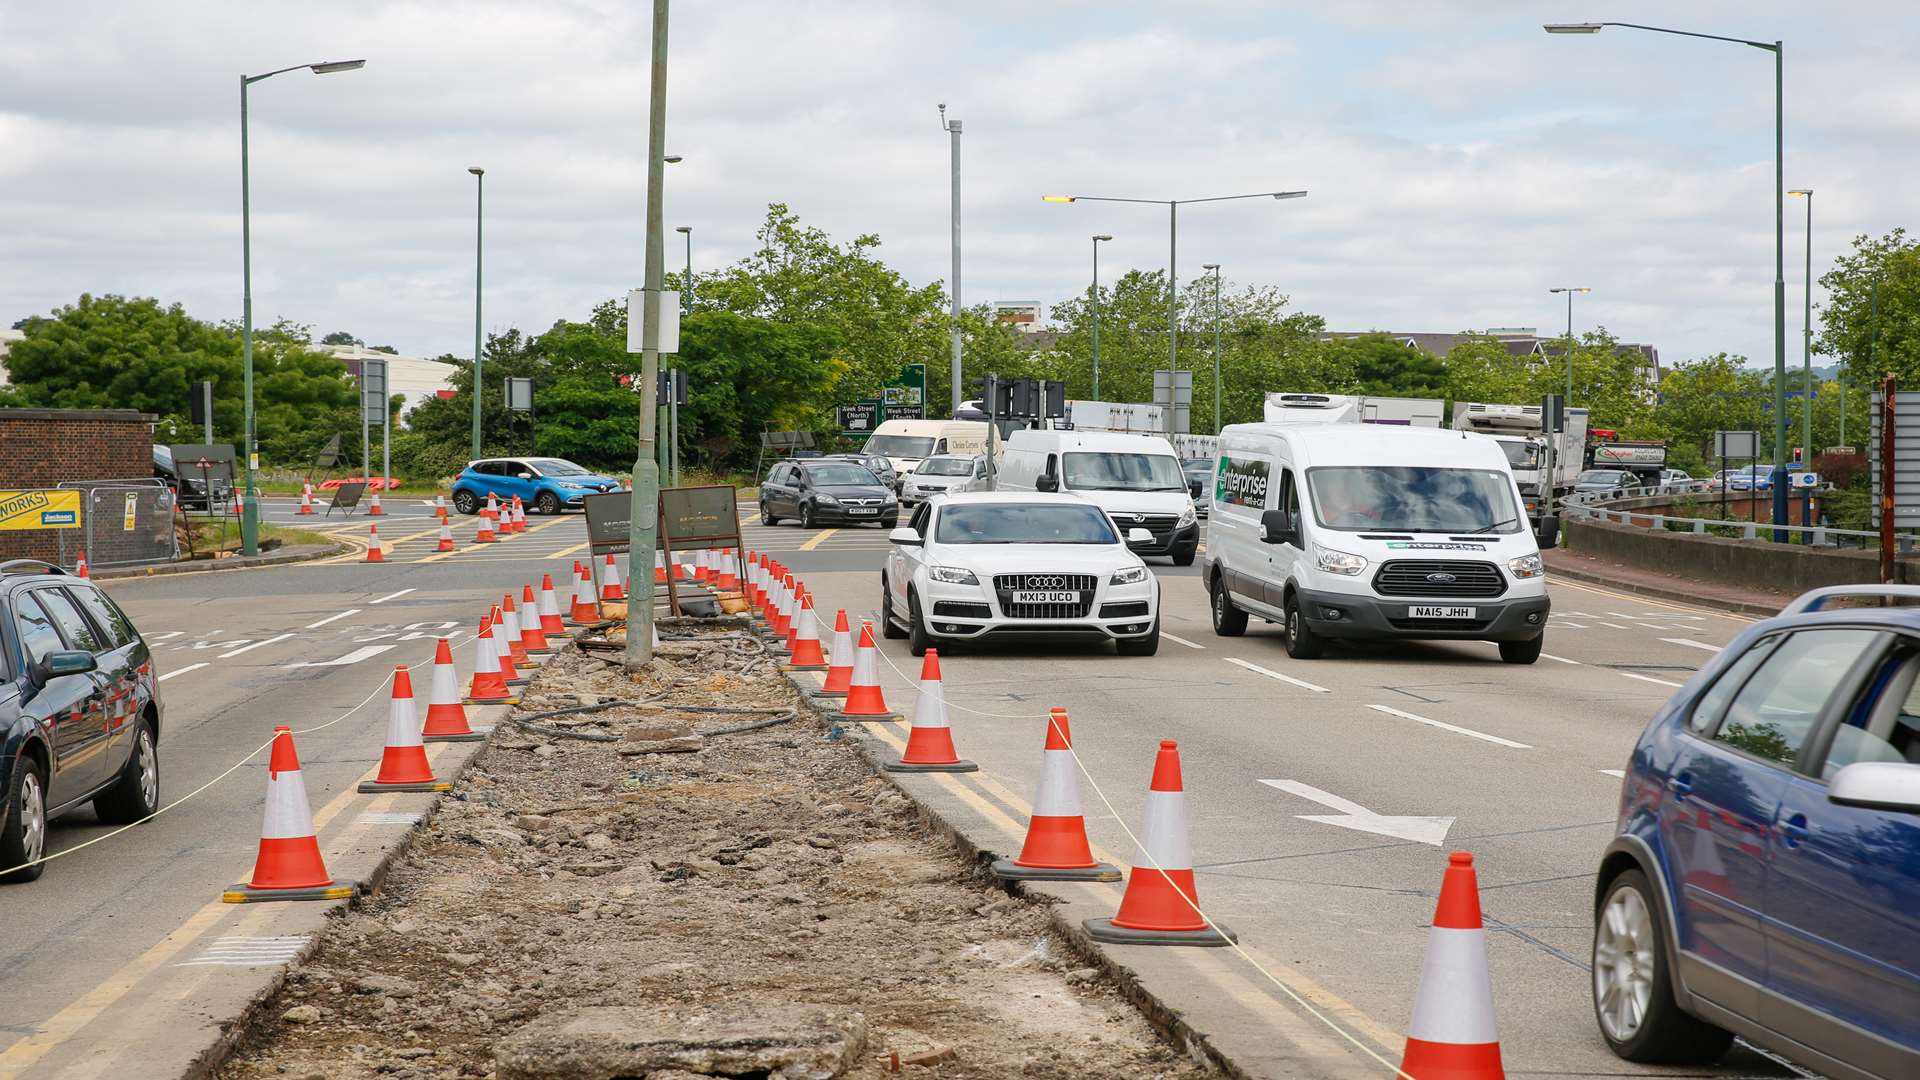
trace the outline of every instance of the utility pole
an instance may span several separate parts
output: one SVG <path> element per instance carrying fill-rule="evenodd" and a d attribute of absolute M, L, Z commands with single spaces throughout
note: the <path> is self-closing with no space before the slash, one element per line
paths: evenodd
<path fill-rule="evenodd" d="M 625 669 L 635 672 L 652 660 L 654 582 L 651 566 L 657 545 L 660 471 L 653 457 L 657 436 L 656 413 L 658 397 L 660 306 L 664 275 L 663 215 L 669 0 L 654 0 L 649 124 L 642 352 L 638 445 L 634 469 L 629 535 L 629 570 L 629 591 Z"/>
<path fill-rule="evenodd" d="M 476 178 L 476 236 L 474 326 L 474 356 L 472 374 L 471 430 L 470 447 L 471 457 L 477 459 L 482 455 L 482 287 L 482 263 L 483 243 L 482 228 L 484 169 L 480 167 L 469 167 L 467 171 Z"/>
<path fill-rule="evenodd" d="M 1221 364 L 1220 279 L 1221 265 L 1217 263 L 1203 264 L 1203 269 L 1211 271 L 1213 278 L 1214 352 L 1214 434 L 1219 435 L 1222 416 Z"/>
<path fill-rule="evenodd" d="M 962 362 L 963 346 L 960 320 L 962 307 L 961 290 L 961 183 L 960 170 L 962 123 L 959 119 L 947 120 L 945 103 L 937 105 L 942 127 L 950 136 L 951 208 L 951 280 L 950 379 L 951 391 L 950 416 L 957 415 L 962 399 Z"/>
<path fill-rule="evenodd" d="M 1091 399 L 1100 401 L 1099 310 L 1100 297 L 1099 290 L 1099 268 L 1098 249 L 1101 242 L 1110 241 L 1114 238 L 1109 234 L 1092 235 L 1092 251 L 1093 277 L 1091 293 L 1092 311 L 1092 378 Z"/>

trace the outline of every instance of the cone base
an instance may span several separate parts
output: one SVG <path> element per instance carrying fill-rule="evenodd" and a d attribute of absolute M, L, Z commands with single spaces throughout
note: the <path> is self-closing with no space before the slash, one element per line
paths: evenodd
<path fill-rule="evenodd" d="M 1237 933 L 1225 926 L 1216 924 L 1217 929 L 1211 927 L 1193 931 L 1160 931 L 1133 929 L 1115 926 L 1111 919 L 1085 919 L 1083 929 L 1095 942 L 1110 944 L 1157 945 L 1180 945 L 1206 947 L 1221 947 L 1238 942 Z"/>
<path fill-rule="evenodd" d="M 443 792 L 452 790 L 453 785 L 449 782 L 434 781 L 414 782 L 395 782 L 363 781 L 356 786 L 358 793 L 408 792 Z"/>
<path fill-rule="evenodd" d="M 524 686 L 528 684 L 529 679 L 525 677 L 518 677 L 516 678 L 504 680 L 508 686 Z"/>
<path fill-rule="evenodd" d="M 235 884 L 222 893 L 221 899 L 223 903 L 236 904 L 273 901 L 305 901 L 351 899 L 358 889 L 358 882 L 346 879 L 338 879 L 326 885 L 314 887 L 281 889 L 257 889 L 245 884 Z"/>
<path fill-rule="evenodd" d="M 998 859 L 990 865 L 989 870 L 998 879 L 1004 881 L 1032 880 L 1045 881 L 1085 881 L 1116 882 L 1123 879 L 1123 873 L 1112 864 L 1100 863 L 1093 867 L 1079 868 L 1051 868 L 1023 866 L 1010 859 Z"/>
<path fill-rule="evenodd" d="M 903 723 L 907 722 L 905 716 L 895 713 L 873 714 L 868 713 L 852 714 L 842 711 L 830 715 L 829 719 L 851 722 L 888 722 Z"/>
<path fill-rule="evenodd" d="M 824 671 L 829 670 L 829 664 L 822 663 L 820 664 L 787 664 L 781 665 L 781 670 L 788 672 L 801 672 Z"/>
<path fill-rule="evenodd" d="M 463 705 L 514 705 L 519 704 L 519 697 L 512 695 L 504 697 L 475 698 L 470 696 L 463 699 Z"/>
<path fill-rule="evenodd" d="M 809 692 L 811 697 L 822 699 L 845 699 L 848 695 L 848 691 L 844 689 L 840 690 L 814 689 Z"/>
<path fill-rule="evenodd" d="M 483 741 L 486 737 L 484 733 L 476 731 L 450 734 L 422 734 L 422 743 L 449 742 L 460 742 Z"/>
<path fill-rule="evenodd" d="M 978 764 L 967 760 L 959 760 L 954 762 L 940 763 L 912 763 L 901 761 L 883 763 L 882 768 L 887 771 L 894 772 L 922 773 L 933 772 L 969 772 L 978 771 Z"/>

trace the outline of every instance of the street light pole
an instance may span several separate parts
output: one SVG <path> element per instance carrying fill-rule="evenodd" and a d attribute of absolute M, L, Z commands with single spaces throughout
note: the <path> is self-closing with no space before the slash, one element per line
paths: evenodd
<path fill-rule="evenodd" d="M 1218 435 L 1221 428 L 1222 410 L 1221 365 L 1220 276 L 1221 264 L 1217 263 L 1203 264 L 1203 269 L 1211 271 L 1213 278 L 1214 350 L 1214 434 Z"/>
<path fill-rule="evenodd" d="M 681 486 L 681 468 L 678 415 L 678 397 L 679 381 L 677 377 L 669 383 L 668 419 L 668 483 L 675 487 Z M 690 314 L 693 291 L 693 281 L 691 267 L 691 226 L 678 226 L 675 230 L 685 237 L 686 253 L 684 284 L 682 292 L 682 315 Z"/>
<path fill-rule="evenodd" d="M 1098 250 L 1100 242 L 1113 240 L 1110 234 L 1097 234 L 1092 236 L 1092 255 L 1093 277 L 1091 293 L 1092 303 L 1092 385 L 1091 396 L 1093 400 L 1100 401 L 1099 322 L 1099 308 L 1100 298 L 1099 289 Z"/>
<path fill-rule="evenodd" d="M 1804 197 L 1807 203 L 1806 224 L 1806 252 L 1804 294 L 1803 367 L 1803 390 L 1806 396 L 1803 406 L 1803 444 L 1802 467 L 1811 470 L 1814 450 L 1813 433 L 1813 386 L 1811 374 L 1811 242 L 1813 189 L 1797 189 L 1787 193 L 1795 197 Z"/>
<path fill-rule="evenodd" d="M 950 134 L 951 208 L 951 270 L 950 385 L 950 416 L 957 416 L 960 407 L 963 390 L 962 356 L 963 348 L 961 322 L 961 183 L 960 170 L 962 121 L 946 119 L 946 107 L 943 103 L 938 105 L 942 128 Z"/>
<path fill-rule="evenodd" d="M 476 178 L 476 243 L 475 266 L 474 341 L 471 399 L 471 427 L 470 450 L 472 458 L 477 459 L 482 455 L 482 351 L 483 347 L 482 328 L 483 185 L 484 169 L 480 167 L 469 167 L 467 171 Z"/>
<path fill-rule="evenodd" d="M 365 66 L 364 59 L 296 65 L 253 76 L 241 75 L 240 82 L 241 159 L 243 248 L 243 379 L 244 413 L 242 456 L 244 501 L 241 518 L 241 554 L 250 556 L 258 553 L 258 507 L 254 476 L 257 447 L 254 418 L 250 222 L 249 123 L 248 92 L 250 85 L 290 71 L 306 69 L 318 75 L 354 70 Z"/>
<path fill-rule="evenodd" d="M 1574 342 L 1572 316 L 1572 302 L 1574 293 L 1591 293 L 1590 287 L 1558 287 L 1549 289 L 1550 294 L 1566 293 L 1566 306 L 1567 392 L 1564 406 L 1570 408 L 1572 404 L 1574 380 L 1573 361 Z"/>
<path fill-rule="evenodd" d="M 683 235 L 685 239 L 685 262 L 684 285 L 682 292 L 682 315 L 690 314 L 690 307 L 693 293 L 693 281 L 691 269 L 691 226 L 678 226 L 675 231 Z"/>
<path fill-rule="evenodd" d="M 629 567 L 638 571 L 629 574 L 628 624 L 624 666 L 631 673 L 652 661 L 654 575 L 647 568 L 657 547 L 659 495 L 661 472 L 654 459 L 658 395 L 660 304 L 664 275 L 663 219 L 669 0 L 654 0 L 648 145 L 647 198 L 643 298 L 642 363 L 639 411 L 639 430 L 629 517 Z"/>

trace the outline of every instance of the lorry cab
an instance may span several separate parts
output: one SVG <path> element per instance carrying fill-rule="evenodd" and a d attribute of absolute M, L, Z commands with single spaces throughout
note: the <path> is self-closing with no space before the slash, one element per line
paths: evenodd
<path fill-rule="evenodd" d="M 1135 529 L 1146 529 L 1152 539 L 1128 543 L 1133 553 L 1143 556 L 1169 556 L 1177 566 L 1191 565 L 1196 558 L 1199 532 L 1196 512 L 1178 456 L 1171 443 L 1162 436 L 1069 430 L 1017 430 L 1010 435 L 998 459 L 994 485 L 996 490 L 1073 493 L 1103 508 L 1125 537 Z"/>
<path fill-rule="evenodd" d="M 1311 425 L 1258 423 L 1227 426 L 1216 455 L 1207 560 L 1201 575 L 1212 600 L 1214 629 L 1220 636 L 1239 636 L 1251 615 L 1284 626 L 1289 655 L 1310 660 L 1333 641 L 1401 638 L 1497 641 L 1503 661 L 1532 664 L 1540 654 L 1549 608 L 1541 551 L 1503 449 L 1491 438 L 1466 432 L 1344 424 Z"/>
<path fill-rule="evenodd" d="M 905 477 L 923 460 L 934 455 L 949 454 L 968 456 L 986 453 L 989 425 L 983 421 L 895 419 L 885 421 L 876 427 L 862 448 L 863 453 L 881 455 L 888 459 L 897 477 Z"/>

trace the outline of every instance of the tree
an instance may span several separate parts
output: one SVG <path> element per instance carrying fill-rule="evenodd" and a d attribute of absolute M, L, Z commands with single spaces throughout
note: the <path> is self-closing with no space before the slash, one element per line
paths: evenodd
<path fill-rule="evenodd" d="M 1771 388 L 1760 372 L 1746 365 L 1746 357 L 1721 353 L 1676 366 L 1665 373 L 1661 381 L 1658 420 L 1663 434 L 1670 442 L 1675 461 L 1711 462 L 1713 431 L 1770 431 Z"/>
<path fill-rule="evenodd" d="M 321 338 L 321 344 L 340 346 L 348 346 L 358 344 L 358 339 L 348 331 L 334 331 Z"/>
<path fill-rule="evenodd" d="M 1473 337 L 1455 344 L 1445 359 L 1446 375 L 1446 395 L 1451 406 L 1466 402 L 1501 404 L 1529 404 L 1534 396 L 1535 373 L 1529 359 L 1513 356 L 1502 342 L 1490 337 Z"/>
<path fill-rule="evenodd" d="M 1920 388 L 1920 242 L 1908 239 L 1903 228 L 1896 228 L 1877 241 L 1863 234 L 1854 238 L 1852 252 L 1837 257 L 1834 267 L 1818 279 L 1829 295 L 1820 312 L 1821 329 L 1816 341 L 1816 352 L 1841 360 L 1849 382 L 1861 386 L 1876 386 L 1882 373 L 1892 372 L 1901 388 Z"/>
<path fill-rule="evenodd" d="M 1447 368 L 1441 359 L 1423 348 L 1408 345 L 1385 334 L 1368 334 L 1360 337 L 1330 340 L 1320 344 L 1322 362 L 1331 370 L 1351 372 L 1351 386 L 1355 393 L 1395 397 L 1444 397 L 1447 387 Z"/>

